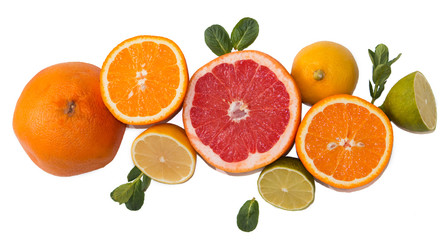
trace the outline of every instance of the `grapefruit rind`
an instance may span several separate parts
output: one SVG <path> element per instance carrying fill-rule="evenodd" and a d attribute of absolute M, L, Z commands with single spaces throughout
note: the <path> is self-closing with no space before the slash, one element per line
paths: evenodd
<path fill-rule="evenodd" d="M 389 161 L 391 155 L 393 144 L 393 132 L 391 124 L 389 120 L 382 110 L 362 99 L 351 95 L 340 94 L 328 97 L 316 103 L 305 115 L 299 127 L 296 139 L 296 150 L 298 155 L 306 169 L 316 178 L 322 182 L 336 188 L 345 189 L 351 189 L 361 187 L 371 182 L 379 176 L 383 172 Z M 353 181 L 342 181 L 326 174 L 319 170 L 315 165 L 312 158 L 307 153 L 305 147 L 305 138 L 307 134 L 310 123 L 315 115 L 323 111 L 324 108 L 335 103 L 352 103 L 368 109 L 371 113 L 376 115 L 382 122 L 386 130 L 386 136 L 385 141 L 386 148 L 376 168 L 372 170 L 372 172 L 365 177 L 352 180 Z"/>
<path fill-rule="evenodd" d="M 270 56 L 261 52 L 253 50 L 246 50 L 225 54 L 213 60 L 196 71 L 190 81 L 183 106 L 183 119 L 185 130 L 192 145 L 207 163 L 216 168 L 231 173 L 242 173 L 252 171 L 265 166 L 274 161 L 286 152 L 290 148 L 293 143 L 295 136 L 301 117 L 301 96 L 295 82 L 289 73 L 280 63 Z M 234 63 L 239 60 L 246 60 L 248 59 L 253 60 L 260 65 L 264 65 L 277 75 L 278 80 L 282 82 L 285 86 L 289 95 L 289 106 L 290 118 L 286 128 L 276 144 L 266 152 L 262 153 L 249 153 L 248 159 L 238 162 L 226 162 L 208 146 L 203 144 L 195 132 L 195 130 L 190 120 L 190 111 L 193 106 L 194 92 L 197 80 L 207 73 L 211 72 L 213 68 L 222 63 Z"/>
<path fill-rule="evenodd" d="M 171 40 L 167 38 L 156 36 L 141 35 L 141 36 L 132 37 L 122 42 L 113 49 L 109 54 L 103 64 L 100 75 L 101 83 L 101 93 L 105 104 L 109 110 L 117 119 L 126 124 L 139 125 L 144 125 L 158 122 L 167 118 L 181 107 L 187 89 L 188 77 L 188 72 L 185 58 L 181 50 L 177 44 Z M 115 102 L 113 102 L 107 89 L 109 82 L 107 78 L 109 71 L 109 67 L 119 53 L 123 50 L 134 44 L 140 44 L 147 41 L 165 45 L 169 47 L 175 55 L 177 60 L 177 65 L 179 68 L 179 82 L 175 97 L 169 105 L 156 114 L 151 116 L 142 116 L 130 117 L 120 111 L 117 107 Z"/>

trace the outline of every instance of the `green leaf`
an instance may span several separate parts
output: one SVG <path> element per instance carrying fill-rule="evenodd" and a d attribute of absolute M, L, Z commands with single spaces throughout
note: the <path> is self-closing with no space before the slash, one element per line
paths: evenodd
<path fill-rule="evenodd" d="M 380 97 L 385 88 L 385 85 L 383 84 L 378 86 L 380 87 L 378 89 L 375 97 L 376 99 Z"/>
<path fill-rule="evenodd" d="M 259 206 L 257 201 L 254 198 L 251 200 L 246 201 L 240 209 L 238 214 L 237 217 L 237 225 L 240 230 L 247 232 L 253 231 L 256 227 L 258 223 L 259 213 Z"/>
<path fill-rule="evenodd" d="M 400 54 L 389 62 L 389 51 L 387 46 L 383 44 L 376 45 L 375 52 L 374 52 L 369 49 L 368 50 L 370 58 L 373 64 L 373 74 L 372 81 L 374 84 L 374 88 L 370 80 L 369 85 L 370 94 L 372 98 L 371 103 L 374 104 L 375 100 L 379 98 L 384 90 L 385 89 L 385 85 L 391 73 L 391 65 L 395 62 L 400 58 L 401 54 Z"/>
<path fill-rule="evenodd" d="M 254 42 L 258 35 L 259 31 L 259 26 L 256 20 L 248 17 L 247 17 L 240 20 L 233 29 L 231 35 L 231 41 L 234 49 L 238 50 L 242 50 L 246 48 Z"/>
<path fill-rule="evenodd" d="M 130 210 L 135 211 L 139 210 L 142 206 L 144 202 L 144 193 L 142 190 L 142 182 L 139 178 L 138 180 L 136 180 L 133 190 L 133 193 L 130 199 L 125 203 L 126 207 Z"/>
<path fill-rule="evenodd" d="M 129 182 L 135 180 L 141 173 L 140 169 L 138 169 L 135 165 L 131 170 L 127 176 L 127 179 Z"/>
<path fill-rule="evenodd" d="M 143 178 L 141 186 L 142 191 L 145 192 L 148 188 L 150 184 L 151 180 L 151 178 L 144 174 L 143 173 Z"/>
<path fill-rule="evenodd" d="M 391 73 L 391 67 L 386 64 L 380 64 L 374 69 L 373 76 L 373 82 L 376 84 L 381 85 L 385 84 L 386 80 L 387 80 Z"/>
<path fill-rule="evenodd" d="M 368 49 L 368 51 L 371 61 L 374 67 L 376 65 L 375 62 L 375 54 L 372 50 Z"/>
<path fill-rule="evenodd" d="M 375 99 L 373 87 L 371 81 L 369 81 L 369 87 L 370 95 L 373 99 L 374 97 Z"/>
<path fill-rule="evenodd" d="M 112 199 L 120 204 L 125 203 L 131 198 L 134 191 L 134 186 L 133 182 L 128 182 L 130 183 L 123 184 L 113 190 L 110 195 Z"/>
<path fill-rule="evenodd" d="M 388 62 L 387 65 L 390 66 L 399 59 L 402 54 L 400 53 L 397 57 Z"/>
<path fill-rule="evenodd" d="M 231 40 L 230 39 L 229 35 L 225 29 L 221 26 L 216 24 L 209 27 L 205 30 L 205 41 L 207 45 L 211 50 L 214 53 L 219 56 L 231 52 L 232 48 Z"/>
<path fill-rule="evenodd" d="M 385 64 L 387 63 L 389 58 L 389 54 L 387 46 L 383 44 L 380 44 L 376 46 L 375 53 L 375 66 L 377 66 L 381 64 Z"/>

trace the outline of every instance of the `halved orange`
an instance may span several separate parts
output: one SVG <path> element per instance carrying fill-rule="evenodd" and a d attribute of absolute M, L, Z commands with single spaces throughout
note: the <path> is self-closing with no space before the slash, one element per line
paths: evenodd
<path fill-rule="evenodd" d="M 306 114 L 299 127 L 296 139 L 296 150 L 304 166 L 317 179 L 335 188 L 350 189 L 363 186 L 373 181 L 383 172 L 390 158 L 393 145 L 393 132 L 391 124 L 386 115 L 378 108 L 372 104 L 358 97 L 343 94 L 328 97 L 316 103 Z"/>
<path fill-rule="evenodd" d="M 251 171 L 267 165 L 280 157 L 293 145 L 301 115 L 301 100 L 299 92 L 292 77 L 282 65 L 272 57 L 264 53 L 252 50 L 234 52 L 218 57 L 197 70 L 191 79 L 188 91 L 184 102 L 183 119 L 186 132 L 193 146 L 210 165 L 227 172 L 238 173 Z"/>
<path fill-rule="evenodd" d="M 189 78 L 185 59 L 183 54 L 179 47 L 171 40 L 163 37 L 153 36 L 137 36 L 124 41 L 114 48 L 109 54 L 103 64 L 101 72 L 101 94 L 104 102 L 107 107 L 114 116 L 123 123 L 135 125 L 143 125 L 155 123 L 167 119 L 181 107 L 186 91 Z"/>

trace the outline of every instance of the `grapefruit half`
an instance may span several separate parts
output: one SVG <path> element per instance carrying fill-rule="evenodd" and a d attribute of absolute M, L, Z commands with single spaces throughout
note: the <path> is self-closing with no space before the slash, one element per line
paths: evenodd
<path fill-rule="evenodd" d="M 211 165 L 226 172 L 237 173 L 249 172 L 264 166 L 274 161 L 286 152 L 292 145 L 301 117 L 301 96 L 293 79 L 286 69 L 276 60 L 267 54 L 257 51 L 251 50 L 228 53 L 217 58 L 208 63 L 195 72 L 190 81 L 183 108 L 183 119 L 186 132 L 193 146 L 203 159 Z"/>

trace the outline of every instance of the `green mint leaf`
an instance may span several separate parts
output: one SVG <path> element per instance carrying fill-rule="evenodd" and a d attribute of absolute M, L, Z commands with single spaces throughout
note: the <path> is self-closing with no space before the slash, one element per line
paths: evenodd
<path fill-rule="evenodd" d="M 210 50 L 218 56 L 231 52 L 232 48 L 231 40 L 230 39 L 229 35 L 225 29 L 221 26 L 216 24 L 209 27 L 205 30 L 205 41 L 206 45 L 210 48 Z"/>
<path fill-rule="evenodd" d="M 141 186 L 141 189 L 144 193 L 147 190 L 150 184 L 151 180 L 151 178 L 144 174 L 143 173 L 143 178 Z"/>
<path fill-rule="evenodd" d="M 247 232 L 253 231 L 256 227 L 258 223 L 259 213 L 259 206 L 257 201 L 254 198 L 251 200 L 246 201 L 240 209 L 238 214 L 237 217 L 237 225 L 240 230 Z"/>
<path fill-rule="evenodd" d="M 375 53 L 375 66 L 377 66 L 381 64 L 385 64 L 387 63 L 389 58 L 389 54 L 387 46 L 383 44 L 380 44 L 376 46 Z"/>
<path fill-rule="evenodd" d="M 391 68 L 389 65 L 385 64 L 380 64 L 374 69 L 373 76 L 373 82 L 378 85 L 382 85 L 385 84 L 386 80 L 387 80 L 391 73 Z"/>
<path fill-rule="evenodd" d="M 373 64 L 373 72 L 372 81 L 374 84 L 374 88 L 370 80 L 369 85 L 370 94 L 372 98 L 371 103 L 374 104 L 375 100 L 379 98 L 384 90 L 385 89 L 385 85 L 391 73 L 391 65 L 395 62 L 400 58 L 401 54 L 400 54 L 389 62 L 389 51 L 387 46 L 383 44 L 376 45 L 375 52 L 368 49 L 369 55 L 371 60 Z"/>
<path fill-rule="evenodd" d="M 134 191 L 134 185 L 132 182 L 128 182 L 130 183 L 123 184 L 113 190 L 110 195 L 112 199 L 120 204 L 125 203 L 131 198 Z"/>
<path fill-rule="evenodd" d="M 374 97 L 375 99 L 373 87 L 371 81 L 369 81 L 369 87 L 370 95 L 373 99 Z"/>
<path fill-rule="evenodd" d="M 246 48 L 254 42 L 258 35 L 259 31 L 259 26 L 256 20 L 248 17 L 247 17 L 240 20 L 233 29 L 231 35 L 231 41 L 234 49 L 238 50 L 242 50 Z"/>
<path fill-rule="evenodd" d="M 127 179 L 129 182 L 135 180 L 141 173 L 140 169 L 138 169 L 135 165 L 131 170 L 127 176 Z"/>
<path fill-rule="evenodd" d="M 387 65 L 390 66 L 399 59 L 402 54 L 400 53 L 397 57 L 388 62 Z"/>
<path fill-rule="evenodd" d="M 383 83 L 381 86 L 380 84 L 376 94 L 376 98 L 375 96 L 376 99 L 380 97 L 382 93 L 385 88 L 385 86 Z"/>
<path fill-rule="evenodd" d="M 137 180 L 136 181 L 133 189 L 133 193 L 129 200 L 125 203 L 126 207 L 130 210 L 135 211 L 139 210 L 142 206 L 144 202 L 144 198 L 145 196 L 141 186 L 142 185 L 142 181 L 139 179 Z"/>
<path fill-rule="evenodd" d="M 376 67 L 375 60 L 375 54 L 372 50 L 368 49 L 368 51 L 371 61 L 374 67 L 375 65 Z"/>

